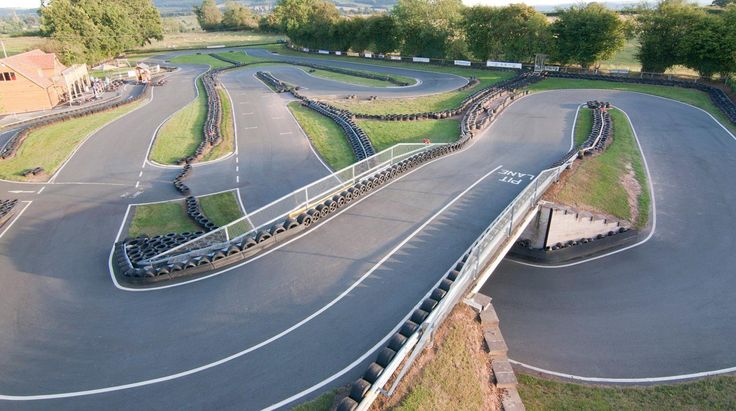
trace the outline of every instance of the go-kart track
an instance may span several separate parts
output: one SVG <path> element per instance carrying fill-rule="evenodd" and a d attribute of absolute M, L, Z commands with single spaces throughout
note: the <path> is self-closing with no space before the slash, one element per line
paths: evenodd
<path fill-rule="evenodd" d="M 569 267 L 549 269 L 504 261 L 484 287 L 498 309 L 513 360 L 532 367 L 581 377 L 638 378 L 679 376 L 736 367 L 736 321 L 734 231 L 736 195 L 736 138 L 705 112 L 681 103 L 638 93 L 595 90 L 557 91 L 532 94 L 516 101 L 487 129 L 462 150 L 430 161 L 337 212 L 312 229 L 256 257 L 201 280 L 162 283 L 160 287 L 134 291 L 115 284 L 108 269 L 111 246 L 118 236 L 129 204 L 180 198 L 170 184 L 180 169 L 157 166 L 145 160 L 154 134 L 163 121 L 194 98 L 194 79 L 208 68 L 185 64 L 154 92 L 149 103 L 104 127 L 87 140 L 48 184 L 0 182 L 3 197 L 18 197 L 21 210 L 0 232 L 0 409 L 245 409 L 286 408 L 330 388 L 356 380 L 402 321 L 484 229 L 524 187 L 500 181 L 498 170 L 505 169 L 536 175 L 569 151 L 576 108 L 584 101 L 603 98 L 628 113 L 647 161 L 656 205 L 656 224 L 648 241 L 629 250 Z M 367 66 L 343 61 L 328 64 L 400 74 L 418 79 L 417 85 L 400 88 L 360 87 L 314 77 L 291 65 L 230 70 L 220 78 L 232 100 L 236 124 L 237 152 L 222 160 L 197 166 L 187 183 L 197 195 L 238 188 L 245 210 L 254 210 L 331 172 L 321 161 L 285 105 L 293 98 L 274 93 L 253 75 L 264 68 L 313 96 L 340 94 L 391 96 L 423 95 L 456 89 L 466 82 L 461 77 L 417 70 Z"/>

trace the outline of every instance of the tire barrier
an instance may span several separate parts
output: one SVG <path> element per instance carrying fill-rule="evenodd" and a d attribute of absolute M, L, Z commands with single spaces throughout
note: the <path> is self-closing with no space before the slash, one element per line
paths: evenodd
<path fill-rule="evenodd" d="M 462 149 L 473 138 L 479 113 L 483 113 L 488 103 L 502 101 L 496 107 L 500 110 L 513 99 L 509 98 L 514 89 L 542 79 L 538 75 L 524 74 L 495 87 L 493 92 L 484 91 L 482 97 L 475 100 L 475 104 L 466 112 L 463 118 L 460 137 L 456 142 L 430 148 L 356 181 L 353 185 L 295 215 L 290 215 L 266 228 L 230 239 L 226 236 L 202 240 L 187 248 L 181 248 L 164 255 L 160 254 L 168 250 L 162 247 L 159 253 L 136 253 L 137 248 L 129 243 L 140 239 L 131 239 L 116 244 L 118 269 L 125 280 L 133 284 L 148 284 L 183 276 L 194 275 L 223 267 L 252 256 L 273 245 L 284 241 L 296 233 L 307 229 L 358 198 L 364 196 L 429 161 Z M 308 99 L 290 87 L 289 91 L 306 105 L 333 119 L 358 135 L 353 128 L 354 122 L 349 111 L 342 111 L 328 105 Z M 494 120 L 496 116 L 488 116 L 484 126 Z M 130 249 L 134 256 L 127 254 Z M 132 261 L 129 267 L 127 261 Z"/>
<path fill-rule="evenodd" d="M 188 196 L 185 201 L 186 207 L 186 212 L 189 217 L 201 228 L 206 232 L 209 232 L 220 228 L 206 216 L 201 209 L 199 202 L 196 197 L 192 196 Z"/>
<path fill-rule="evenodd" d="M 274 77 L 271 73 L 268 72 L 258 71 L 255 76 L 265 83 L 277 93 L 283 93 L 289 91 L 290 86 Z"/>
<path fill-rule="evenodd" d="M 550 72 L 546 74 L 551 77 L 574 79 L 593 80 L 605 81 L 621 83 L 627 83 L 668 86 L 696 89 L 704 92 L 708 94 L 711 100 L 726 116 L 733 124 L 736 124 L 736 105 L 728 96 L 725 92 L 719 88 L 702 83 L 680 80 L 673 80 L 655 79 L 624 77 L 607 75 L 593 74 L 565 73 L 563 72 Z"/>
<path fill-rule="evenodd" d="M 184 185 L 183 180 L 187 178 L 191 174 L 192 168 L 192 164 L 187 163 L 182 170 L 173 181 L 173 184 L 176 190 L 183 195 L 189 196 L 191 192 L 190 188 L 185 184 Z"/>
<path fill-rule="evenodd" d="M 197 238 L 206 233 L 202 232 L 190 234 L 183 241 L 183 234 L 172 233 L 150 239 L 146 237 L 131 238 L 118 242 L 115 246 L 114 260 L 117 273 L 121 274 L 123 279 L 132 284 L 143 285 L 185 276 L 195 275 L 223 267 L 253 256 L 268 248 L 285 241 L 346 206 L 360 197 L 364 196 L 429 161 L 463 148 L 469 139 L 450 144 L 433 147 L 374 173 L 359 180 L 352 187 L 347 187 L 294 216 L 288 216 L 264 228 L 231 239 L 221 238 L 217 241 L 209 241 L 192 250 L 182 249 L 180 253 L 176 252 L 153 259 L 159 254 Z"/>
<path fill-rule="evenodd" d="M 19 200 L 15 199 L 4 200 L 0 199 L 0 226 L 4 225 L 13 215 L 13 211 L 17 204 Z"/>
<path fill-rule="evenodd" d="M 12 127 L 22 124 L 22 128 L 12 137 L 0 152 L 0 159 L 5 159 L 13 157 L 23 141 L 29 133 L 38 128 L 61 122 L 94 114 L 104 111 L 112 110 L 139 100 L 144 97 L 149 97 L 151 90 L 150 84 L 146 84 L 143 91 L 131 99 L 126 100 L 122 100 L 118 97 L 106 102 L 100 103 L 93 106 L 60 112 L 14 124 Z"/>
<path fill-rule="evenodd" d="M 404 356 L 396 356 L 414 335 L 424 330 L 423 325 L 429 316 L 439 305 L 458 279 L 465 262 L 470 256 L 466 253 L 463 257 L 446 275 L 437 287 L 433 290 L 428 298 L 424 299 L 412 313 L 409 319 L 404 322 L 398 332 L 394 334 L 372 363 L 368 366 L 363 375 L 352 383 L 350 387 L 349 395 L 340 401 L 337 406 L 337 410 L 351 411 L 356 409 L 361 402 L 366 399 L 372 387 L 385 372 L 393 372 L 398 364 L 392 364 L 396 361 L 400 362 Z"/>
<path fill-rule="evenodd" d="M 370 140 L 365 132 L 355 123 L 353 114 L 348 111 L 337 109 L 327 104 L 319 102 L 300 96 L 303 102 L 303 105 L 335 121 L 343 130 L 353 151 L 355 158 L 359 161 L 369 157 L 375 154 L 375 150 Z"/>
<path fill-rule="evenodd" d="M 507 93 L 513 93 L 515 89 L 523 87 L 542 79 L 542 77 L 528 73 L 522 73 L 510 79 L 486 87 L 464 98 L 456 108 L 441 111 L 403 114 L 374 114 L 354 113 L 355 118 L 389 121 L 408 121 L 432 119 L 444 119 L 454 117 L 462 114 L 469 110 L 480 102 L 486 102 L 497 97 L 502 94 Z M 471 87 L 480 82 L 476 79 L 473 85 L 469 83 L 457 90 L 463 90 Z"/>
<path fill-rule="evenodd" d="M 30 175 L 37 175 L 43 172 L 45 170 L 41 167 L 33 167 L 35 168 L 27 169 L 21 172 L 22 177 L 26 177 Z"/>
<path fill-rule="evenodd" d="M 591 109 L 592 123 L 592 128 L 586 140 L 579 146 L 573 148 L 561 158 L 552 164 L 552 167 L 558 167 L 570 162 L 573 158 L 578 157 L 582 158 L 584 155 L 603 150 L 613 134 L 613 124 L 610 115 L 607 110 L 612 106 L 607 102 L 589 101 L 585 104 Z"/>

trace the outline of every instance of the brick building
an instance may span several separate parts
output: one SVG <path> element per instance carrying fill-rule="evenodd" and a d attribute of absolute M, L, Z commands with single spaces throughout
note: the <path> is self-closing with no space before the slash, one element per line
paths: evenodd
<path fill-rule="evenodd" d="M 28 52 L 0 59 L 0 114 L 18 113 L 49 109 L 80 95 L 90 84 L 86 65 L 75 65 L 67 67 L 60 63 L 55 54 L 49 53 L 36 49 Z"/>

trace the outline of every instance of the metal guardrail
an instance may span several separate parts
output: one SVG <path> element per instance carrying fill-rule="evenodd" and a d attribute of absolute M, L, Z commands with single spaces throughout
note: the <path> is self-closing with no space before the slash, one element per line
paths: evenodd
<path fill-rule="evenodd" d="M 190 252 L 221 248 L 228 242 L 242 238 L 249 234 L 253 234 L 277 221 L 299 214 L 339 192 L 352 186 L 357 182 L 376 173 L 413 155 L 443 144 L 402 143 L 393 146 L 359 162 L 335 172 L 288 194 L 230 223 L 190 241 L 156 255 L 145 262 L 153 264 L 165 258 L 179 257 L 186 259 Z"/>
<path fill-rule="evenodd" d="M 396 354 L 384 371 L 372 385 L 356 410 L 368 410 L 379 394 L 391 396 L 416 358 L 433 338 L 435 332 L 454 307 L 465 295 L 477 293 L 484 280 L 481 276 L 490 263 L 496 258 L 500 258 L 499 254 L 526 218 L 529 212 L 533 212 L 541 196 L 552 183 L 558 180 L 560 175 L 576 158 L 572 158 L 562 165 L 544 170 L 520 192 L 481 234 L 448 272 L 452 272 L 459 263 L 465 261 L 457 279 L 444 297 L 421 325 L 419 331 L 413 334 Z M 398 369 L 402 366 L 391 386 L 386 390 L 386 385 Z"/>

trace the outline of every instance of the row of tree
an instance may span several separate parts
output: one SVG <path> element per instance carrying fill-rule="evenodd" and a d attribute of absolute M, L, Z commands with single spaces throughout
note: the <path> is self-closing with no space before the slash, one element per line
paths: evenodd
<path fill-rule="evenodd" d="M 50 38 L 50 50 L 55 52 L 61 61 L 66 64 L 85 62 L 93 64 L 106 60 L 127 50 L 147 44 L 153 39 L 163 40 L 161 21 L 159 13 L 150 0 L 51 0 L 43 3 L 39 11 L 41 19 L 40 33 Z"/>
<path fill-rule="evenodd" d="M 200 6 L 194 6 L 193 10 L 202 29 L 207 30 L 250 30 L 258 28 L 258 20 L 251 10 L 251 9 L 233 1 L 228 1 L 225 5 L 224 12 L 219 9 L 214 0 L 204 0 Z"/>
<path fill-rule="evenodd" d="M 638 9 L 627 18 L 597 3 L 575 5 L 557 12 L 553 20 L 524 4 L 514 4 L 506 7 L 464 6 L 460 0 L 399 0 L 389 14 L 350 18 L 341 16 L 333 3 L 326 0 L 279 0 L 273 12 L 261 22 L 261 29 L 276 29 L 287 34 L 292 41 L 305 47 L 360 51 L 369 50 L 379 53 L 398 52 L 407 55 L 452 59 L 467 58 L 530 62 L 538 52 L 549 55 L 549 60 L 563 64 L 576 64 L 587 68 L 611 57 L 622 48 L 627 38 L 637 37 L 641 43 L 640 57 L 644 71 L 661 72 L 676 65 L 688 66 L 707 78 L 717 73 L 727 74 L 736 71 L 736 6 L 708 11 L 684 0 L 665 0 L 656 7 Z"/>

